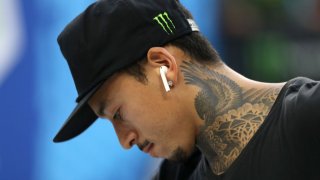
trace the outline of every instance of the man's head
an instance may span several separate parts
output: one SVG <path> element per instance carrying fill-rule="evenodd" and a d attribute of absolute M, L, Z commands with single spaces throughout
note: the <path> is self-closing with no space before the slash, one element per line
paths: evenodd
<path fill-rule="evenodd" d="M 190 154 L 193 150 L 197 131 L 196 112 L 190 110 L 194 103 L 187 97 L 194 96 L 191 86 L 185 85 L 183 74 L 179 66 L 185 61 L 199 60 L 204 64 L 213 64 L 220 61 L 217 54 L 206 40 L 197 32 L 192 32 L 198 29 L 190 21 L 191 16 L 180 4 L 173 0 L 156 0 L 152 1 L 136 0 L 102 0 L 92 5 L 72 22 L 67 27 L 59 37 L 59 43 L 62 51 L 69 64 L 79 95 L 77 99 L 78 105 L 55 138 L 55 142 L 65 141 L 79 134 L 87 128 L 99 117 L 109 119 L 112 123 L 123 147 L 128 148 L 135 144 L 152 155 L 172 159 L 182 159 Z M 169 94 L 164 91 L 159 70 L 161 66 L 167 66 L 166 78 L 174 83 L 172 89 Z"/>

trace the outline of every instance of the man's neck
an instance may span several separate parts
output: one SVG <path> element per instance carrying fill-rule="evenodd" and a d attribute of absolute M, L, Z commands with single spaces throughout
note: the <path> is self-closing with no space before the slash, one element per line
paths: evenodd
<path fill-rule="evenodd" d="M 186 84 L 195 85 L 199 90 L 194 100 L 194 105 L 198 115 L 203 123 L 198 132 L 196 145 L 205 156 L 209 163 L 213 172 L 218 175 L 225 172 L 239 155 L 244 148 L 256 132 L 268 114 L 284 83 L 274 84 L 269 84 L 256 82 L 247 79 L 225 66 L 221 68 L 209 68 L 205 66 L 190 62 L 185 62 L 182 66 L 182 70 L 184 74 Z"/>

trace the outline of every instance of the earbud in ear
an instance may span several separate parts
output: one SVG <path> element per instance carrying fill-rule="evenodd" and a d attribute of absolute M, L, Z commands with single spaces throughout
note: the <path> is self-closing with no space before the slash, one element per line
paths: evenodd
<path fill-rule="evenodd" d="M 170 91 L 170 89 L 166 76 L 166 72 L 167 74 L 168 68 L 165 66 L 161 66 L 160 69 L 160 75 L 165 88 L 166 92 Z M 171 83 L 172 85 L 172 82 Z"/>

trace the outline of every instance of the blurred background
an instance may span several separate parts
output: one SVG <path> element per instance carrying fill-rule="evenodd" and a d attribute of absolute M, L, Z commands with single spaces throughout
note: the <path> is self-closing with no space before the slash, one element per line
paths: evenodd
<path fill-rule="evenodd" d="M 93 2 L 92 0 L 57 0 L 51 1 L 29 0 L 0 0 L 0 180 L 140 180 L 149 179 L 154 174 L 161 159 L 152 159 L 135 148 L 129 151 L 122 150 L 110 123 L 100 119 L 84 133 L 71 141 L 65 143 L 55 144 L 51 140 L 75 105 L 76 91 L 67 65 L 59 50 L 56 39 L 66 24 Z M 297 76 L 305 76 L 319 80 L 320 76 L 320 0 L 225 0 L 221 1 L 213 0 L 180 0 L 184 5 L 192 12 L 203 34 L 209 39 L 220 54 L 223 60 L 232 68 L 250 78 L 261 81 L 273 82 L 286 81 Z"/>

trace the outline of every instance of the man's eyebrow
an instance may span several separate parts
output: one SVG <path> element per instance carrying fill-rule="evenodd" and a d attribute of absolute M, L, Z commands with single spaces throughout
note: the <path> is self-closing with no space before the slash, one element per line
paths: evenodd
<path fill-rule="evenodd" d="M 99 104 L 98 110 L 97 114 L 98 112 L 98 116 L 104 117 L 106 115 L 105 112 L 105 108 L 107 107 L 107 103 L 106 105 L 105 101 L 101 101 Z"/>

